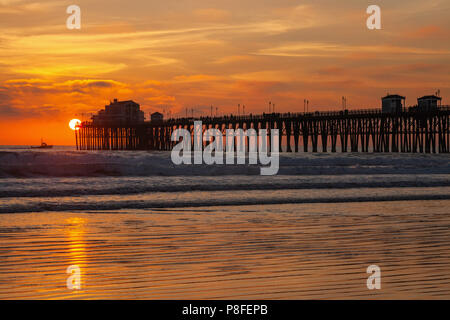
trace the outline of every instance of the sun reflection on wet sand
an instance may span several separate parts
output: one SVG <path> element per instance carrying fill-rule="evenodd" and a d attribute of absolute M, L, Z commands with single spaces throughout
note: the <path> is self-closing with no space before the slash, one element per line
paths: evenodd
<path fill-rule="evenodd" d="M 87 265 L 86 246 L 84 238 L 85 230 L 85 224 L 87 223 L 87 219 L 78 217 L 71 217 L 66 219 L 67 229 L 66 233 L 68 242 L 69 262 L 68 266 L 76 266 L 80 272 L 80 283 L 81 289 L 72 289 L 72 294 L 76 297 L 83 294 L 83 289 L 85 285 L 83 271 Z M 70 274 L 67 275 L 69 278 Z"/>

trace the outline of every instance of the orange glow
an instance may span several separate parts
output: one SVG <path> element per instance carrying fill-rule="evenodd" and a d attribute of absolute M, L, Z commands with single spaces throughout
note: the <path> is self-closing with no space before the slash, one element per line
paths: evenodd
<path fill-rule="evenodd" d="M 78 119 L 71 119 L 69 123 L 69 127 L 73 130 L 79 130 L 79 127 L 78 127 L 81 123 L 82 122 Z"/>
<path fill-rule="evenodd" d="M 369 31 L 366 26 L 366 8 L 351 1 L 337 3 L 331 0 L 302 2 L 246 0 L 245 6 L 233 1 L 217 2 L 197 0 L 194 5 L 171 6 L 160 6 L 151 1 L 131 0 L 127 9 L 112 5 L 106 0 L 83 4 L 82 12 L 89 12 L 89 21 L 82 18 L 82 30 L 66 30 L 64 13 L 59 2 L 44 0 L 33 6 L 25 6 L 22 1 L 1 0 L 2 25 L 0 66 L 0 144 L 30 145 L 42 136 L 58 145 L 73 145 L 75 141 L 72 130 L 67 130 L 67 123 L 75 114 L 84 122 L 115 98 L 139 103 L 148 121 L 149 114 L 157 111 L 175 117 L 186 116 L 186 110 L 194 109 L 194 116 L 209 116 L 212 105 L 219 115 L 237 114 L 237 104 L 246 105 L 246 113 L 259 114 L 268 111 L 269 100 L 275 103 L 277 112 L 303 112 L 303 99 L 309 99 L 311 111 L 341 110 L 341 96 L 349 97 L 348 109 L 380 108 L 380 98 L 390 92 L 407 96 L 407 106 L 417 104 L 417 97 L 441 91 L 444 106 L 448 104 L 450 75 L 450 23 L 445 14 L 450 8 L 450 2 L 442 1 L 431 7 L 418 0 L 399 0 L 382 7 L 382 30 Z M 415 21 L 414 27 L 404 21 Z"/>

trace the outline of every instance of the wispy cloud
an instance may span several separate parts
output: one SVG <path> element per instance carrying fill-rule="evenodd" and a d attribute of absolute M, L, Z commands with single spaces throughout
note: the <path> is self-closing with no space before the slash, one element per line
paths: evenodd
<path fill-rule="evenodd" d="M 223 113 L 234 112 L 238 103 L 245 104 L 248 110 L 255 113 L 266 110 L 267 100 L 275 101 L 280 111 L 297 110 L 305 97 L 317 108 L 332 108 L 338 105 L 342 94 L 348 96 L 352 106 L 378 106 L 380 96 L 389 89 L 412 97 L 439 89 L 445 97 L 450 95 L 450 79 L 448 67 L 450 63 L 449 23 L 450 1 L 434 0 L 426 3 L 419 0 L 401 0 L 382 3 L 382 30 L 368 31 L 365 25 L 367 4 L 355 1 L 307 0 L 298 2 L 287 0 L 268 1 L 246 0 L 200 0 L 192 1 L 168 0 L 164 2 L 129 0 L 126 6 L 119 0 L 78 1 L 82 11 L 82 30 L 67 30 L 65 26 L 67 1 L 45 0 L 0 0 L 0 29 L 0 114 L 5 119 L 48 119 L 42 123 L 97 110 L 113 98 L 137 100 L 146 112 L 168 109 L 174 114 L 184 114 L 185 108 L 215 105 Z M 0 125 L 12 125 L 12 121 L 0 119 Z"/>

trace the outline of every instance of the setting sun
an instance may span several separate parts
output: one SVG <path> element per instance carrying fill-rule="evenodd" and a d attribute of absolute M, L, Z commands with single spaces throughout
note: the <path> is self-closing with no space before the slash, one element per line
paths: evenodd
<path fill-rule="evenodd" d="M 82 122 L 78 119 L 71 119 L 69 123 L 69 127 L 73 130 L 79 130 L 78 125 L 82 124 L 80 123 Z"/>

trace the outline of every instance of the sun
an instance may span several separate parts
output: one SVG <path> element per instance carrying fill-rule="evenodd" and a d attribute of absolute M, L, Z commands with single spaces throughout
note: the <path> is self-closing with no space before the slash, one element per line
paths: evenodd
<path fill-rule="evenodd" d="M 69 127 L 73 130 L 79 130 L 79 127 L 78 127 L 81 123 L 82 122 L 78 119 L 71 119 L 69 123 Z"/>

